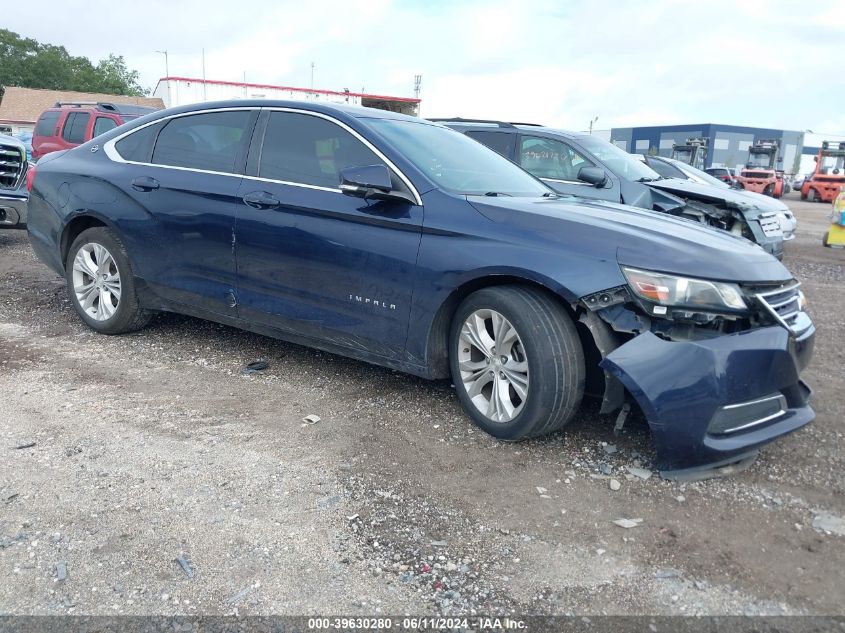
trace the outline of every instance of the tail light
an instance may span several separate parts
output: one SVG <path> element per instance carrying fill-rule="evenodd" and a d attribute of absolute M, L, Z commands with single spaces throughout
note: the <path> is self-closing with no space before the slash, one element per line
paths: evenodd
<path fill-rule="evenodd" d="M 26 188 L 28 192 L 31 192 L 34 183 L 36 172 L 36 167 L 34 164 L 30 164 L 29 168 L 26 174 Z"/>

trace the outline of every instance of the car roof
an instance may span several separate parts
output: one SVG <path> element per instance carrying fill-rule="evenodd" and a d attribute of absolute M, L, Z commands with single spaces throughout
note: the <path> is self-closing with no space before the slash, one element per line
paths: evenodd
<path fill-rule="evenodd" d="M 434 118 L 432 121 L 456 128 L 480 130 L 495 130 L 512 133 L 516 130 L 538 132 L 570 139 L 579 139 L 590 135 L 585 133 L 544 126 L 539 124 L 502 122 L 489 120 L 456 118 L 446 119 Z"/>
<path fill-rule="evenodd" d="M 292 108 L 311 111 L 326 114 L 342 113 L 357 118 L 371 118 L 401 120 L 405 120 L 434 125 L 427 120 L 412 116 L 375 108 L 325 102 L 315 102 L 269 99 L 235 99 L 230 100 L 196 103 L 158 111 L 167 115 L 186 113 L 196 111 L 237 107 L 252 108 L 260 107 L 267 108 Z"/>

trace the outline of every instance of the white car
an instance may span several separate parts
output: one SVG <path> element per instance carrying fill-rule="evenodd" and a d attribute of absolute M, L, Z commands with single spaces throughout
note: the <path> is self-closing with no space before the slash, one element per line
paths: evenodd
<path fill-rule="evenodd" d="M 726 188 L 731 188 L 728 184 L 703 171 L 677 160 L 665 157 L 639 155 L 642 161 L 662 176 L 669 178 L 680 178 L 704 184 Z M 744 190 L 736 190 L 736 193 L 744 195 L 758 207 L 777 214 L 783 235 L 783 241 L 789 241 L 794 239 L 797 225 L 797 220 L 787 205 L 777 199 L 757 193 Z"/>

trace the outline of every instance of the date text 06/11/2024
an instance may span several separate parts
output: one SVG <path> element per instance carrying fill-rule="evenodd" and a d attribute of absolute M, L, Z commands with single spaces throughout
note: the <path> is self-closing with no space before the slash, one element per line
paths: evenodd
<path fill-rule="evenodd" d="M 402 630 L 450 630 L 454 629 L 491 630 L 523 630 L 527 627 L 525 621 L 508 618 L 484 617 L 406 617 L 401 618 L 379 617 L 344 617 L 308 618 L 308 629 L 313 630 L 389 630 L 393 629 Z"/>

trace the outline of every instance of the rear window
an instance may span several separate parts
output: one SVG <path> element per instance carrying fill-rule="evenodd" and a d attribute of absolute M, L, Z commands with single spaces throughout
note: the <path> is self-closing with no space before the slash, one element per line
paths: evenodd
<path fill-rule="evenodd" d="M 251 116 L 251 111 L 239 111 L 219 112 L 193 115 L 174 118 L 166 124 L 160 133 L 153 152 L 152 161 L 155 164 L 230 173 L 234 173 L 238 156 L 244 149 L 247 138 L 246 125 Z"/>
<path fill-rule="evenodd" d="M 502 132 L 478 131 L 470 131 L 465 134 L 480 142 L 505 157 L 510 159 L 515 143 L 516 135 Z"/>
<path fill-rule="evenodd" d="M 34 131 L 34 134 L 38 136 L 53 136 L 57 124 L 61 113 L 58 111 L 46 111 L 41 116 L 38 121 Z"/>

